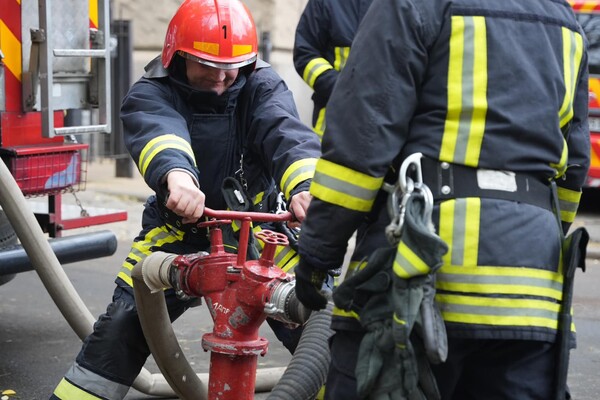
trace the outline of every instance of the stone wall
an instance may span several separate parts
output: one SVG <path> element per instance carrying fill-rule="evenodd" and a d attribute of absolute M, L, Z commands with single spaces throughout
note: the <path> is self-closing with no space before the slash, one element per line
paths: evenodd
<path fill-rule="evenodd" d="M 245 0 L 246 4 L 253 14 L 259 36 L 264 32 L 270 32 L 271 41 L 273 46 L 270 62 L 278 73 L 284 78 L 293 92 L 302 119 L 309 125 L 312 108 L 312 103 L 310 99 L 312 91 L 300 78 L 293 67 L 292 52 L 296 25 L 307 0 Z M 133 80 L 137 79 L 143 72 L 143 66 L 160 52 L 168 23 L 181 1 L 177 0 L 153 0 L 149 2 L 145 0 L 112 0 L 112 9 L 113 19 L 130 20 L 132 24 L 134 52 Z"/>

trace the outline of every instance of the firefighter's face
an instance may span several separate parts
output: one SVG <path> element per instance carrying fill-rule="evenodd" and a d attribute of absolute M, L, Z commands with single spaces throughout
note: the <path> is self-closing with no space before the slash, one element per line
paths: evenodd
<path fill-rule="evenodd" d="M 238 75 L 240 69 L 230 69 L 226 70 L 212 67 L 190 60 L 186 59 L 186 73 L 189 84 L 196 89 L 206 91 L 210 91 L 215 92 L 219 95 L 223 94 L 234 82 Z"/>

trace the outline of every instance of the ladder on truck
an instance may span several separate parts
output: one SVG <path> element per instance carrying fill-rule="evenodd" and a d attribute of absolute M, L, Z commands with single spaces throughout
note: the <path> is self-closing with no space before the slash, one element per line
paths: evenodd
<path fill-rule="evenodd" d="M 78 142 L 78 135 L 98 133 L 109 134 L 112 128 L 111 59 L 111 33 L 109 0 L 20 0 L 22 44 L 21 114 L 23 120 L 33 121 L 27 128 L 5 129 L 3 134 L 7 139 L 10 134 L 12 140 L 6 140 L 0 145 L 3 156 L 12 163 L 10 169 L 26 197 L 48 196 L 47 206 L 36 202 L 31 202 L 35 215 L 43 229 L 52 237 L 61 237 L 61 231 L 125 220 L 128 213 L 120 210 L 99 209 L 92 215 L 83 208 L 76 197 L 78 207 L 63 207 L 61 194 L 68 192 L 74 193 L 84 187 L 87 171 L 84 167 L 87 161 L 82 154 L 87 151 L 89 145 Z M 59 174 L 55 184 L 45 185 L 49 172 Z M 40 115 L 35 121 L 31 115 Z"/>
<path fill-rule="evenodd" d="M 31 47 L 29 71 L 23 71 L 23 107 L 25 111 L 31 111 L 35 109 L 38 101 L 42 117 L 42 136 L 48 138 L 60 136 L 94 133 L 111 133 L 111 109 L 110 105 L 111 93 L 110 59 L 111 55 L 110 44 L 110 33 L 109 0 L 97 0 L 98 29 L 90 37 L 90 48 L 53 48 L 57 31 L 53 13 L 53 4 L 63 4 L 67 6 L 77 4 L 87 4 L 87 1 L 77 0 L 73 2 L 60 2 L 49 0 L 39 1 L 39 30 L 31 30 Z M 57 81 L 54 70 L 54 65 L 57 58 L 91 58 L 92 77 L 95 81 L 90 84 L 91 91 L 89 97 L 90 105 L 98 108 L 98 123 L 85 125 L 61 127 L 54 127 L 54 111 L 58 109 L 55 104 L 55 86 Z M 72 104 L 70 108 L 82 108 L 80 104 Z M 65 10 L 67 16 L 72 14 L 72 10 Z M 39 100 L 37 95 L 38 85 L 40 92 Z"/>

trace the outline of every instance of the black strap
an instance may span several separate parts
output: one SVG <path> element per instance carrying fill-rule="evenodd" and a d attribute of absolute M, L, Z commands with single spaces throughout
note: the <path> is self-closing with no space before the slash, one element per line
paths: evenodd
<path fill-rule="evenodd" d="M 431 189 L 435 202 L 451 199 L 471 197 L 500 199 L 526 203 L 552 211 L 552 195 L 550 184 L 533 175 L 503 171 L 496 171 L 479 169 L 457 164 L 442 162 L 424 157 L 421 161 L 424 183 Z M 486 187 L 485 182 L 482 182 L 482 176 L 490 173 L 502 177 L 504 174 L 506 179 L 500 179 L 511 183 L 502 189 Z"/>

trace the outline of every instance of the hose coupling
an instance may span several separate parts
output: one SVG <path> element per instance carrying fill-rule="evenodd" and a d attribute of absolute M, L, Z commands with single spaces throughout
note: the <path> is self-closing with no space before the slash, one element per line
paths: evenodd
<path fill-rule="evenodd" d="M 311 310 L 303 306 L 297 298 L 295 291 L 295 280 L 290 281 L 283 281 L 278 284 L 273 291 L 270 301 L 264 305 L 264 312 L 271 318 L 275 319 L 292 326 L 303 325 L 308 319 L 311 313 Z"/>

